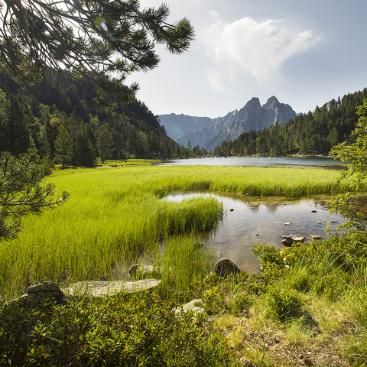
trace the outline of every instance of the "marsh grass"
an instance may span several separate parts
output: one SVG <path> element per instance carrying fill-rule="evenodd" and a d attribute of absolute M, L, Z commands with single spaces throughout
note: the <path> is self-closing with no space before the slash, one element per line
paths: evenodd
<path fill-rule="evenodd" d="M 50 279 L 62 284 L 83 280 L 93 280 L 119 278 L 128 265 L 148 253 L 155 253 L 164 239 L 168 244 L 167 256 L 174 259 L 175 250 L 190 253 L 189 239 L 182 239 L 184 245 L 175 247 L 173 236 L 180 236 L 210 230 L 215 227 L 222 215 L 222 206 L 212 198 L 189 200 L 174 204 L 160 199 L 166 195 L 176 191 L 208 191 L 246 195 L 281 196 L 296 197 L 317 194 L 331 194 L 346 190 L 348 185 L 340 186 L 336 184 L 337 172 L 323 169 L 210 167 L 153 167 L 146 166 L 103 169 L 72 169 L 56 171 L 47 181 L 54 183 L 61 193 L 64 189 L 70 193 L 70 200 L 61 207 L 38 216 L 27 217 L 24 221 L 24 229 L 17 240 L 0 243 L 0 299 L 9 299 L 22 293 L 28 285 Z M 189 255 L 185 263 L 176 262 L 177 269 L 183 271 L 191 259 Z M 187 280 L 178 280 L 174 282 L 180 288 Z M 167 285 L 172 283 L 169 275 L 163 275 Z"/>
<path fill-rule="evenodd" d="M 192 234 L 191 236 L 179 237 L 170 239 L 165 242 L 164 250 L 162 256 L 158 258 L 158 263 L 160 264 L 162 285 L 160 288 L 162 297 L 173 298 L 179 301 L 184 302 L 199 296 L 198 288 L 197 287 L 204 278 L 213 268 L 215 261 L 215 255 L 201 243 Z"/>

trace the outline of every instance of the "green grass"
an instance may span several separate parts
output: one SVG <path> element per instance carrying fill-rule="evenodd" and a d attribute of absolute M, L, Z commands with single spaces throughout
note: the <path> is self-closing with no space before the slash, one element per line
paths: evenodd
<path fill-rule="evenodd" d="M 114 167 L 119 167 L 140 166 L 150 166 L 161 162 L 161 160 L 155 159 L 130 159 L 126 160 L 107 160 L 104 162 L 98 162 L 97 166 Z"/>
<path fill-rule="evenodd" d="M 56 185 L 58 191 L 67 190 L 71 195 L 69 201 L 62 206 L 38 216 L 27 217 L 24 221 L 24 229 L 17 240 L 0 243 L 0 298 L 8 299 L 22 293 L 27 286 L 41 280 L 50 279 L 62 284 L 83 280 L 91 280 L 120 278 L 127 266 L 140 257 L 157 251 L 162 240 L 178 235 L 183 235 L 212 229 L 217 223 L 221 215 L 221 205 L 213 199 L 198 199 L 177 203 L 169 203 L 159 199 L 173 191 L 206 191 L 219 192 L 237 195 L 253 195 L 297 197 L 318 194 L 333 194 L 348 188 L 338 187 L 336 183 L 338 172 L 332 170 L 283 168 L 193 167 L 134 167 L 95 169 L 72 169 L 56 171 L 48 180 Z M 177 241 L 179 249 L 180 238 L 171 241 Z"/>

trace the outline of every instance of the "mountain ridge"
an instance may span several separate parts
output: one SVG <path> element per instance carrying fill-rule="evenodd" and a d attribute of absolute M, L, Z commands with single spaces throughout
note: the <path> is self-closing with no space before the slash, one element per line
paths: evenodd
<path fill-rule="evenodd" d="M 273 95 L 262 106 L 258 97 L 251 98 L 241 109 L 232 111 L 221 117 L 214 118 L 193 116 L 173 113 L 159 116 L 160 122 L 165 128 L 169 136 L 181 145 L 186 145 L 190 142 L 192 146 L 199 146 L 208 150 L 213 150 L 224 142 L 237 139 L 242 133 L 252 131 L 259 131 L 274 125 L 276 123 L 286 123 L 297 115 L 290 105 L 282 103 Z"/>

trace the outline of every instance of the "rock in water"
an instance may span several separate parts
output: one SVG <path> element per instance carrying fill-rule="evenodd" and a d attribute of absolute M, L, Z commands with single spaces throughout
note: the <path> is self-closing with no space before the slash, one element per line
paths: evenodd
<path fill-rule="evenodd" d="M 305 242 L 305 237 L 301 236 L 293 236 L 291 237 L 294 242 L 297 243 L 301 243 Z"/>
<path fill-rule="evenodd" d="M 221 259 L 215 266 L 214 271 L 218 276 L 225 277 L 229 275 L 233 275 L 237 274 L 241 272 L 237 265 L 232 262 L 231 260 L 227 259 Z"/>
<path fill-rule="evenodd" d="M 283 238 L 282 242 L 284 246 L 290 247 L 291 246 L 295 243 L 301 243 L 305 242 L 305 237 L 301 236 L 282 236 Z"/>

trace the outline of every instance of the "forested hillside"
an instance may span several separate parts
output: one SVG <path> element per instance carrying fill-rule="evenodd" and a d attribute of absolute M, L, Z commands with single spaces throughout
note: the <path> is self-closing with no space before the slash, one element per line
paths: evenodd
<path fill-rule="evenodd" d="M 128 90 L 124 92 L 103 92 L 89 78 L 75 79 L 67 72 L 57 72 L 47 69 L 43 81 L 33 86 L 25 86 L 16 82 L 5 73 L 0 73 L 0 151 L 8 151 L 15 155 L 25 152 L 31 148 L 35 149 L 40 155 L 66 165 L 94 166 L 98 156 L 103 160 L 109 159 L 142 158 L 166 158 L 182 156 L 186 151 L 168 137 L 156 118 L 145 105 L 129 95 Z"/>
<path fill-rule="evenodd" d="M 336 144 L 349 139 L 351 131 L 354 129 L 357 121 L 356 109 L 362 102 L 363 98 L 367 98 L 367 88 L 365 90 L 346 95 L 342 98 L 330 101 L 321 107 L 317 107 L 315 111 L 304 114 L 300 114 L 285 125 L 277 124 L 267 129 L 257 132 L 254 131 L 242 134 L 239 138 L 233 141 L 224 143 L 219 147 L 215 149 L 214 154 L 224 156 L 231 156 L 262 155 L 279 156 L 291 154 L 320 154 L 324 155 L 328 154 L 332 146 Z"/>

